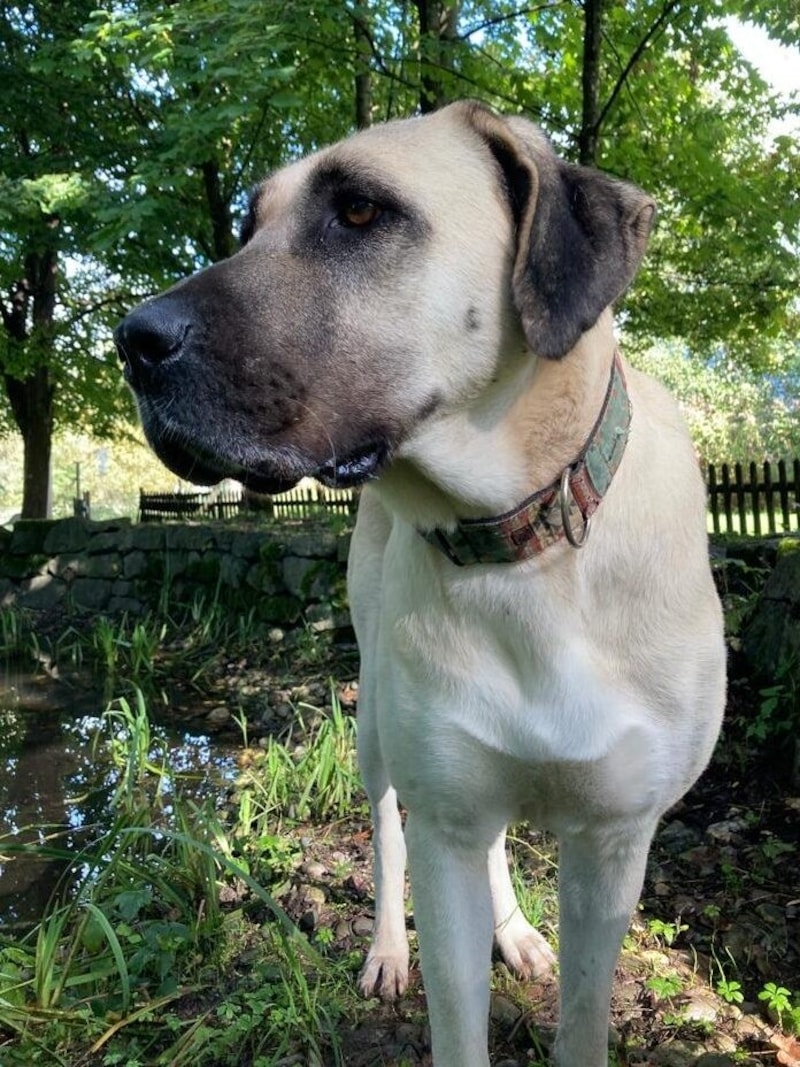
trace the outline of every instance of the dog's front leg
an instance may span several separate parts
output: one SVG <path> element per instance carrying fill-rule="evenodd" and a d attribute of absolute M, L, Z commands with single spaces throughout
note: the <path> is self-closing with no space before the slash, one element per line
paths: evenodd
<path fill-rule="evenodd" d="M 495 925 L 495 939 L 507 966 L 523 978 L 537 977 L 551 970 L 556 957 L 544 938 L 526 919 L 519 906 L 511 881 L 505 848 L 506 836 L 505 828 L 496 838 L 489 851 L 488 864 Z"/>
<path fill-rule="evenodd" d="M 649 847 L 657 820 L 648 818 L 636 822 L 619 820 L 614 827 L 602 824 L 578 834 L 565 834 L 559 838 L 559 901 L 560 1017 L 554 1060 L 559 1067 L 606 1067 L 608 1059 L 608 1019 L 615 965 L 621 945 L 640 895 Z"/>
<path fill-rule="evenodd" d="M 409 956 L 404 901 L 406 850 L 402 824 L 395 790 L 390 784 L 381 753 L 375 717 L 374 696 L 367 671 L 362 671 L 359 705 L 358 754 L 360 768 L 371 806 L 373 833 L 375 899 L 375 926 L 372 943 L 360 979 L 360 989 L 365 996 L 379 995 L 390 1001 L 403 993 L 407 985 Z"/>
<path fill-rule="evenodd" d="M 376 918 L 373 939 L 360 979 L 360 989 L 365 996 L 380 995 L 383 999 L 391 1000 L 402 994 L 407 987 L 409 954 L 405 920 L 404 896 L 406 852 L 402 825 L 395 792 L 387 783 L 382 793 L 372 804 L 375 899 Z"/>
<path fill-rule="evenodd" d="M 428 1006 L 432 1037 L 434 1067 L 489 1067 L 487 1047 L 488 1035 L 489 984 L 493 922 L 487 858 L 488 844 L 481 845 L 475 831 L 475 843 L 463 844 L 434 824 L 422 813 L 414 811 L 407 816 L 406 831 L 415 922 L 419 938 L 422 973 Z"/>

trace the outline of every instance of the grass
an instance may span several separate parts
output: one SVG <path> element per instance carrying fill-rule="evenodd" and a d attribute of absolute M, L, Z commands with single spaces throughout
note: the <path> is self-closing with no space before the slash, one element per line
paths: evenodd
<path fill-rule="evenodd" d="M 756 520 L 755 513 L 751 511 L 746 511 L 743 524 L 738 509 L 733 508 L 731 518 L 731 525 L 729 526 L 724 511 L 720 512 L 719 517 L 720 535 L 754 536 L 756 532 Z M 800 513 L 794 513 L 790 518 L 790 525 L 788 529 L 783 528 L 783 522 L 780 512 L 776 511 L 774 519 L 779 528 L 777 533 L 770 533 L 770 520 L 767 510 L 758 512 L 759 528 L 763 537 L 783 536 L 800 531 Z M 709 534 L 714 534 L 714 525 L 712 513 L 708 511 L 707 516 L 707 529 Z"/>
<path fill-rule="evenodd" d="M 73 627 L 48 640 L 37 633 L 29 617 L 0 611 L 0 653 L 89 668 L 104 678 L 110 698 L 96 740 L 114 761 L 114 785 L 107 826 L 77 852 L 70 852 L 51 837 L 39 845 L 0 844 L 6 857 L 27 852 L 65 862 L 66 869 L 41 920 L 25 934 L 0 935 L 0 1062 L 6 1067 L 39 1064 L 95 1067 L 277 1065 L 283 1060 L 328 1066 L 345 1062 L 342 1035 L 371 1012 L 353 992 L 362 951 L 335 943 L 336 895 L 326 902 L 334 917 L 305 937 L 286 914 L 307 838 L 325 837 L 341 822 L 348 837 L 366 825 L 366 804 L 355 766 L 355 720 L 342 709 L 332 683 L 328 714 L 298 702 L 283 736 L 250 743 L 245 715 L 239 715 L 244 744 L 238 780 L 201 803 L 182 794 L 180 777 L 170 770 L 166 740 L 153 723 L 153 710 L 176 672 L 201 692 L 213 674 L 215 656 L 251 655 L 263 637 L 252 616 L 236 617 L 211 598 L 198 597 L 188 609 L 173 611 L 167 602 L 154 616 L 95 622 L 87 629 Z M 518 827 L 508 838 L 513 880 L 524 913 L 553 940 L 557 890 L 552 847 L 540 836 Z M 757 999 L 787 1034 L 800 1028 L 800 1001 L 797 992 L 775 982 L 751 990 L 731 959 L 717 964 L 711 979 L 722 1000 Z M 685 928 L 673 918 L 651 920 L 640 939 L 668 955 Z M 643 978 L 644 989 L 667 1004 L 679 992 L 676 975 L 666 963 Z M 299 647 L 304 662 L 319 668 L 324 661 L 306 629 Z M 510 978 L 502 990 L 528 1012 L 524 990 Z M 771 703 L 761 714 L 775 720 Z"/>
<path fill-rule="evenodd" d="M 343 1011 L 342 990 L 350 986 L 352 961 L 327 962 L 287 917 L 267 887 L 276 873 L 274 861 L 281 820 L 289 818 L 287 790 L 267 799 L 255 768 L 237 785 L 240 817 L 224 825 L 211 799 L 200 805 L 180 798 L 179 784 L 166 782 L 169 772 L 160 738 L 151 729 L 144 696 L 138 691 L 134 700 L 118 699 L 104 713 L 101 729 L 118 768 L 111 827 L 73 856 L 56 846 L 4 846 L 7 856 L 25 852 L 68 861 L 68 868 L 41 921 L 24 938 L 0 938 L 0 1033 L 7 1035 L 0 1052 L 3 1064 L 78 1064 L 99 1055 L 102 1064 L 207 1064 L 272 1063 L 301 1047 L 308 1056 L 326 1054 L 338 1063 L 336 1025 Z M 342 817 L 352 801 L 355 773 L 350 724 L 340 710 L 310 741 L 293 769 L 304 774 L 307 809 Z M 222 905 L 222 888 L 231 886 L 261 917 L 255 924 L 241 909 Z M 231 988 L 226 975 L 247 947 L 252 957 Z"/>

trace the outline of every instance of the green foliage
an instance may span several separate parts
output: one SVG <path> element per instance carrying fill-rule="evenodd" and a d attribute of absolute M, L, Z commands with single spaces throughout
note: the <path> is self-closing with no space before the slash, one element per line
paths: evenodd
<path fill-rule="evenodd" d="M 683 988 L 683 981 L 679 975 L 674 973 L 667 973 L 669 974 L 655 975 L 648 978 L 645 982 L 645 988 L 654 993 L 658 1000 L 667 1000 L 679 994 Z"/>
<path fill-rule="evenodd" d="M 101 732 L 107 734 L 119 770 L 109 830 L 74 854 L 56 847 L 3 843 L 4 852 L 65 860 L 67 871 L 45 915 L 29 936 L 0 941 L 0 1030 L 17 1036 L 4 1046 L 5 1063 L 67 1063 L 102 1052 L 106 1063 L 234 1065 L 247 1055 L 267 1065 L 299 1047 L 318 1057 L 323 1046 L 340 1062 L 336 1049 L 340 972 L 334 965 L 321 975 L 319 955 L 291 924 L 270 893 L 249 873 L 255 868 L 270 876 L 269 850 L 252 841 L 244 857 L 236 843 L 245 839 L 247 826 L 222 827 L 211 802 L 199 805 L 184 799 L 163 757 L 163 739 L 152 731 L 143 697 L 138 693 L 134 706 L 121 698 L 104 714 Z M 220 996 L 226 967 L 243 952 L 250 937 L 241 910 L 222 906 L 219 887 L 226 884 L 265 907 L 272 920 L 259 932 L 260 952 L 239 975 L 234 990 Z M 196 1003 L 195 1015 L 177 1004 Z M 323 976 L 327 985 L 324 997 L 319 994 Z"/>
<path fill-rule="evenodd" d="M 272 833 L 263 829 L 273 825 L 275 817 L 298 819 L 337 819 L 350 815 L 363 801 L 356 763 L 356 723 L 353 717 L 344 713 L 332 683 L 330 713 L 322 719 L 308 741 L 302 742 L 293 749 L 282 740 L 270 737 L 263 749 L 254 751 L 237 784 L 237 822 L 245 834 L 240 846 L 246 855 L 253 843 L 275 849 Z M 305 707 L 301 702 L 296 711 L 301 734 L 307 733 L 302 722 Z"/>
<path fill-rule="evenodd" d="M 716 992 L 729 1004 L 738 1004 L 743 1003 L 744 999 L 741 983 L 731 979 L 721 978 L 716 985 Z"/>
<path fill-rule="evenodd" d="M 89 0 L 39 0 L 7 11 L 0 35 L 0 58 L 6 87 L 0 143 L 0 290 L 14 292 L 26 307 L 6 301 L 0 344 L 0 368 L 25 382 L 37 367 L 48 368 L 55 423 L 111 433 L 132 410 L 109 345 L 109 327 L 128 306 L 188 272 L 232 252 L 247 189 L 273 167 L 347 134 L 353 128 L 355 75 L 368 76 L 373 119 L 413 113 L 432 80 L 443 98 L 473 96 L 538 119 L 565 155 L 574 159 L 582 131 L 583 7 L 560 4 L 518 10 L 478 1 L 455 4 L 456 25 L 439 39 L 420 30 L 417 5 L 261 4 L 257 19 L 246 0 L 181 0 L 165 5 L 146 0 L 99 9 Z M 736 51 L 714 5 L 663 5 L 653 0 L 605 6 L 598 89 L 597 164 L 640 183 L 657 197 L 661 220 L 643 271 L 622 309 L 627 344 L 643 349 L 651 340 L 675 338 L 715 375 L 724 379 L 728 363 L 783 374 L 787 361 L 797 368 L 798 137 L 796 124 L 775 132 L 772 123 L 798 111 L 775 96 Z M 742 0 L 741 11 L 784 42 L 798 44 L 790 0 L 770 8 Z M 792 405 L 785 396 L 785 413 L 775 404 L 772 435 L 792 436 Z"/>
<path fill-rule="evenodd" d="M 657 940 L 662 942 L 668 947 L 672 946 L 678 934 L 688 929 L 688 926 L 681 924 L 677 921 L 673 922 L 668 922 L 658 919 L 653 919 L 648 922 L 648 933 Z"/>
<path fill-rule="evenodd" d="M 767 982 L 759 993 L 758 998 L 763 1004 L 770 1015 L 776 1018 L 779 1027 L 788 1033 L 800 1034 L 800 996 L 796 995 L 793 997 L 790 990 L 773 982 Z"/>
<path fill-rule="evenodd" d="M 769 374 L 756 371 L 721 348 L 705 359 L 681 345 L 663 343 L 649 349 L 628 353 L 635 365 L 663 382 L 677 399 L 688 422 L 696 450 L 703 461 L 713 463 L 785 458 L 800 454 L 800 427 L 796 407 L 800 393 L 800 351 L 797 347 L 776 349 L 773 354 L 773 366 Z"/>
<path fill-rule="evenodd" d="M 774 684 L 760 690 L 759 694 L 762 699 L 755 717 L 747 724 L 746 739 L 759 742 L 780 740 L 792 737 L 796 734 L 800 721 L 800 690 L 798 686 L 800 675 L 796 659 L 792 657 L 782 661 L 776 671 Z"/>

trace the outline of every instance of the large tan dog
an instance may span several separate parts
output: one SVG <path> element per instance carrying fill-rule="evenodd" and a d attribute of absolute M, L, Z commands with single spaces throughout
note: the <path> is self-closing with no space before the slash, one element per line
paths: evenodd
<path fill-rule="evenodd" d="M 436 1067 L 486 1067 L 490 959 L 493 936 L 508 964 L 524 975 L 548 967 L 553 953 L 519 912 L 507 870 L 503 841 L 507 823 L 525 818 L 553 830 L 559 840 L 561 1017 L 555 1055 L 559 1067 L 600 1067 L 607 1063 L 607 1018 L 615 960 L 641 887 L 649 845 L 659 817 L 697 778 L 713 749 L 724 701 L 724 656 L 720 609 L 708 568 L 703 487 L 689 440 L 673 402 L 657 384 L 628 367 L 616 352 L 610 306 L 631 281 L 644 251 L 655 208 L 638 188 L 559 161 L 541 133 L 523 119 L 502 119 L 479 105 L 459 103 L 430 116 L 368 130 L 275 173 L 253 195 L 240 251 L 134 311 L 117 330 L 117 343 L 151 443 L 172 469 L 200 484 L 231 475 L 262 491 L 281 491 L 310 473 L 330 484 L 370 483 L 364 490 L 348 568 L 353 615 L 362 654 L 358 751 L 375 823 L 376 930 L 361 982 L 364 992 L 393 997 L 406 988 L 408 961 L 403 895 L 406 844 Z M 404 836 L 397 799 L 408 811 Z"/>

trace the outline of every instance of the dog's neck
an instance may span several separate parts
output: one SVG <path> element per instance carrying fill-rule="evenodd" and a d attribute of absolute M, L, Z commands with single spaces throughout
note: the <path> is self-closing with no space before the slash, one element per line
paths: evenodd
<path fill-rule="evenodd" d="M 528 353 L 509 361 L 506 371 L 472 406 L 438 420 L 409 443 L 379 482 L 381 496 L 393 512 L 421 530 L 452 530 L 458 522 L 502 514 L 554 481 L 579 456 L 593 430 L 607 392 L 615 348 L 610 311 L 606 313 L 563 360 L 555 361 L 532 358 Z"/>

